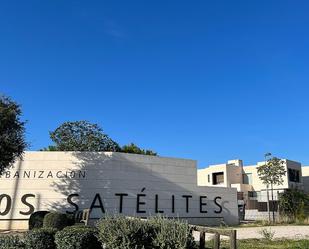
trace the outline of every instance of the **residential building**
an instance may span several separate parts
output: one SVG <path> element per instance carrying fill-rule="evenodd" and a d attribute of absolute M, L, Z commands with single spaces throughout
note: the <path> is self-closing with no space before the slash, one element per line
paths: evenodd
<path fill-rule="evenodd" d="M 283 161 L 286 173 L 284 176 L 282 185 L 273 186 L 273 191 L 267 191 L 267 188 L 260 179 L 257 172 L 257 167 L 266 163 L 264 162 L 259 162 L 255 165 L 247 166 L 243 166 L 242 160 L 229 160 L 226 164 L 211 165 L 206 168 L 198 170 L 198 184 L 202 186 L 227 187 L 236 188 L 239 195 L 237 195 L 239 207 L 244 210 L 244 219 L 264 219 L 268 217 L 268 211 L 267 199 L 269 199 L 269 209 L 275 211 L 275 215 L 277 215 L 278 195 L 286 189 L 293 188 L 303 189 L 309 192 L 309 167 L 303 167 L 306 176 L 302 177 L 302 168 L 300 163 L 287 159 L 283 159 Z"/>
<path fill-rule="evenodd" d="M 305 192 L 309 193 L 309 166 L 305 166 L 303 167 L 302 168 L 302 173 L 303 187 Z"/>

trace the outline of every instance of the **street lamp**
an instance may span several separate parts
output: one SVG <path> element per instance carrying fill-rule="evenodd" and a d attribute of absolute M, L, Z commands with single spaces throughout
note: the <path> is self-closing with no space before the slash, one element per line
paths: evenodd
<path fill-rule="evenodd" d="M 266 187 L 267 195 L 267 208 L 269 223 L 271 220 L 270 211 L 269 198 L 269 194 L 268 187 L 269 187 L 267 183 Z M 272 154 L 271 153 L 267 153 L 264 155 L 265 161 L 265 166 L 267 163 L 267 161 L 269 157 L 271 157 Z"/>

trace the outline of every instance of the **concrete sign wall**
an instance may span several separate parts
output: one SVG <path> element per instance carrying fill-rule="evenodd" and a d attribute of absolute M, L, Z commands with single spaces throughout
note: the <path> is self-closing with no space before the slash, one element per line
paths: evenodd
<path fill-rule="evenodd" d="M 56 210 L 66 212 L 72 212 L 78 209 L 92 208 L 91 217 L 93 221 L 107 214 L 119 214 L 143 217 L 160 214 L 164 216 L 185 218 L 195 224 L 209 224 L 218 223 L 222 219 L 228 224 L 236 224 L 238 220 L 237 198 L 236 189 L 197 186 L 197 170 L 195 161 L 179 159 L 108 152 L 103 153 L 73 152 L 26 152 L 23 161 L 18 162 L 0 177 L 0 229 L 27 229 L 29 216 L 32 212 L 40 210 Z"/>

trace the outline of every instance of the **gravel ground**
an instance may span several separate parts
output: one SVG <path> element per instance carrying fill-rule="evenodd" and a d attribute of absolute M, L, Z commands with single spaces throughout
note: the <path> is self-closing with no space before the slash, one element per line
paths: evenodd
<path fill-rule="evenodd" d="M 259 238 L 263 238 L 263 237 L 260 232 L 261 230 L 265 229 L 269 230 L 274 233 L 274 238 L 299 239 L 309 239 L 309 226 L 294 226 L 290 225 L 288 226 L 274 226 L 268 227 L 270 226 L 260 227 L 236 228 L 237 232 L 237 239 L 242 239 Z"/>
<path fill-rule="evenodd" d="M 255 227 L 251 227 L 235 228 L 237 231 L 237 239 L 250 239 L 254 238 L 258 239 L 263 237 L 260 232 L 264 229 L 270 230 L 274 235 L 274 239 L 286 238 L 287 239 L 309 239 L 309 226 L 292 226 L 288 225 L 290 226 L 273 226 Z M 193 235 L 196 241 L 199 241 L 199 233 L 194 231 Z M 213 238 L 213 234 L 207 234 L 206 232 L 206 240 L 210 240 Z M 225 236 L 221 236 L 222 239 L 227 239 L 229 238 Z"/>

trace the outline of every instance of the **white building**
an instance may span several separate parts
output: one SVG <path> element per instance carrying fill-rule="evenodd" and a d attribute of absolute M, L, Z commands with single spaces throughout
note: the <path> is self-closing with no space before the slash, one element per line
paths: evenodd
<path fill-rule="evenodd" d="M 245 205 L 245 219 L 263 219 L 267 218 L 267 192 L 266 187 L 259 178 L 257 172 L 257 166 L 264 164 L 266 162 L 258 162 L 257 165 L 247 166 L 243 166 L 242 160 L 231 160 L 224 164 L 214 165 L 198 170 L 198 185 L 203 186 L 226 187 L 236 188 L 238 192 L 238 201 L 239 205 Z M 307 190 L 309 193 L 309 167 L 301 167 L 300 163 L 291 160 L 283 159 L 286 173 L 282 180 L 284 180 L 282 185 L 273 186 L 273 200 L 271 195 L 271 191 L 269 191 L 269 200 L 272 201 L 269 206 L 272 212 L 273 207 L 276 212 L 277 210 L 277 206 L 278 194 L 289 188 L 295 188 Z M 302 168 L 305 174 L 307 176 L 302 176 Z"/>
<path fill-rule="evenodd" d="M 306 167 L 302 167 L 302 178 L 304 191 L 307 193 L 309 193 L 309 166 L 304 166 Z"/>

